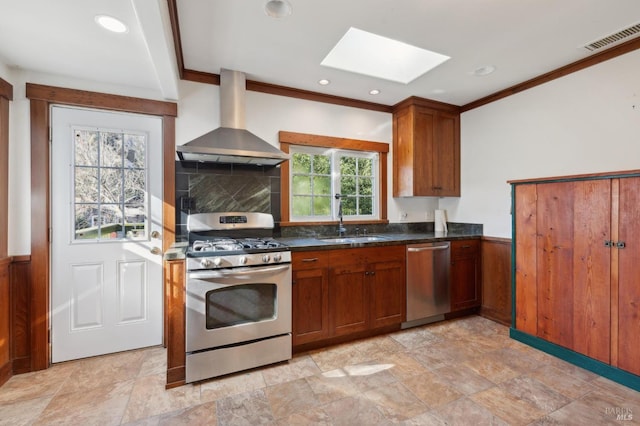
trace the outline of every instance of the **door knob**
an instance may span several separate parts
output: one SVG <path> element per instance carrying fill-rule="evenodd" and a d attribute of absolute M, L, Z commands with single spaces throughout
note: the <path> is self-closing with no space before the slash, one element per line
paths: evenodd
<path fill-rule="evenodd" d="M 160 248 L 156 247 L 152 247 L 150 250 L 151 253 L 155 255 L 159 255 L 163 253 L 162 252 Z"/>
<path fill-rule="evenodd" d="M 151 232 L 151 238 L 157 239 L 160 238 L 160 232 L 156 230 L 155 230 Z"/>

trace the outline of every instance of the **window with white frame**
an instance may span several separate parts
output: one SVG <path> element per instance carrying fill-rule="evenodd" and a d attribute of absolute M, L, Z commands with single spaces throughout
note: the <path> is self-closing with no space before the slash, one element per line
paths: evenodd
<path fill-rule="evenodd" d="M 373 152 L 291 145 L 290 175 L 291 219 L 295 221 L 323 221 L 336 220 L 338 207 L 335 195 L 341 193 L 343 220 L 379 220 L 378 203 L 378 189 L 379 181 L 378 170 L 379 152 Z"/>

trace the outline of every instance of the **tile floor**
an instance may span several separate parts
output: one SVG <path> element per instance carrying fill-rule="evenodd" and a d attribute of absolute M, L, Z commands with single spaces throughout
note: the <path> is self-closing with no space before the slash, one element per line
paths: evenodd
<path fill-rule="evenodd" d="M 0 390 L 0 425 L 39 425 L 58 424 L 83 425 L 158 425 L 162 424 L 225 425 L 292 425 L 355 425 L 400 424 L 407 425 L 607 425 L 640 424 L 640 393 L 538 351 L 508 338 L 508 328 L 483 318 L 474 316 L 456 320 L 434 324 L 297 355 L 292 361 L 165 391 L 165 349 L 153 348 L 59 364 L 47 370 L 12 377 Z M 627 421 L 617 418 L 618 414 L 633 418 Z"/>

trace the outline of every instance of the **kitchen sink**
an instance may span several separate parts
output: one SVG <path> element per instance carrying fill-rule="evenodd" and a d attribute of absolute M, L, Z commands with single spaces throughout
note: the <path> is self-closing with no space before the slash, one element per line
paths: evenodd
<path fill-rule="evenodd" d="M 372 242 L 385 241 L 387 238 L 380 236 L 355 236 L 353 237 L 337 237 L 321 238 L 317 238 L 318 240 L 329 243 L 341 244 L 342 243 L 346 244 L 349 243 L 359 243 Z"/>

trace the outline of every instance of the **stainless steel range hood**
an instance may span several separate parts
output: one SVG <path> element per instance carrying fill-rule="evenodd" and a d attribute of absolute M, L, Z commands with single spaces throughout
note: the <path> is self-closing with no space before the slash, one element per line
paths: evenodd
<path fill-rule="evenodd" d="M 180 161 L 190 161 L 274 166 L 288 159 L 288 155 L 262 139 L 245 129 L 245 107 L 246 77 L 242 72 L 222 69 L 220 76 L 220 103 L 221 127 L 218 128 L 176 148 Z"/>

